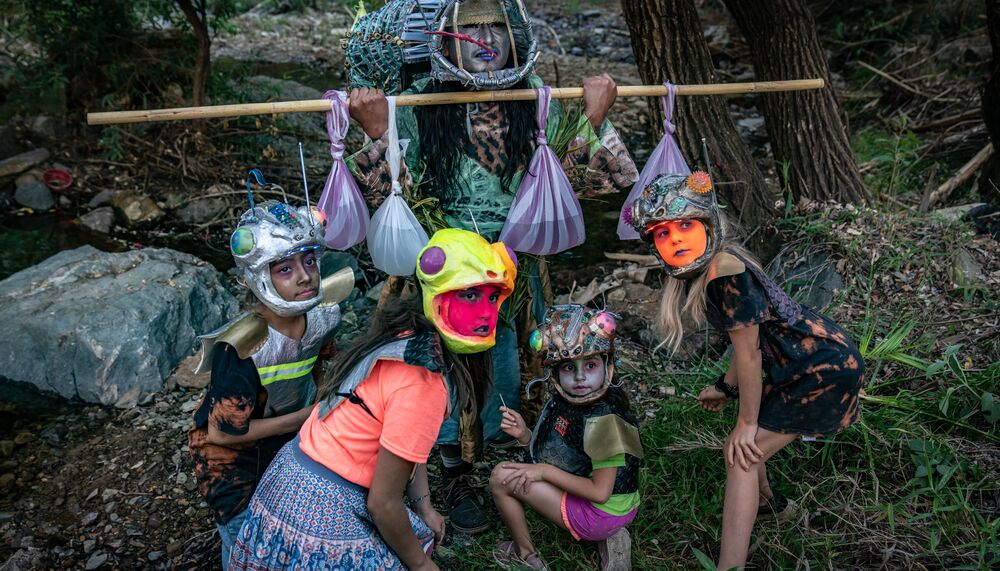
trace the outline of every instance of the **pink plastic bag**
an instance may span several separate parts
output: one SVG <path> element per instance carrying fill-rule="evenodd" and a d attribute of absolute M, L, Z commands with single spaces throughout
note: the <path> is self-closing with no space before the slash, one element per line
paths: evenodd
<path fill-rule="evenodd" d="M 369 223 L 368 208 L 343 158 L 345 146 L 344 140 L 349 124 L 349 117 L 345 92 L 332 90 L 324 93 L 324 98 L 331 100 L 331 110 L 327 112 L 326 121 L 333 163 L 317 205 L 326 217 L 325 243 L 330 249 L 344 250 L 356 245 L 365 239 Z"/>
<path fill-rule="evenodd" d="M 675 87 L 670 82 L 664 82 L 668 92 L 662 99 L 664 114 L 664 134 L 648 160 L 623 205 L 617 231 L 619 238 L 623 240 L 631 240 L 640 239 L 639 235 L 630 224 L 632 204 L 638 196 L 651 181 L 661 174 L 678 174 L 687 175 L 691 172 L 676 142 L 673 137 L 676 127 L 671 121 L 674 108 L 676 93 Z"/>
<path fill-rule="evenodd" d="M 539 255 L 550 255 L 572 248 L 584 242 L 585 234 L 582 208 L 568 179 L 556 155 L 548 145 L 545 133 L 549 104 L 551 97 L 551 88 L 546 86 L 536 90 L 538 97 L 536 116 L 537 131 L 536 140 L 538 144 L 527 171 L 524 175 L 500 235 L 500 241 L 516 251 Z"/>

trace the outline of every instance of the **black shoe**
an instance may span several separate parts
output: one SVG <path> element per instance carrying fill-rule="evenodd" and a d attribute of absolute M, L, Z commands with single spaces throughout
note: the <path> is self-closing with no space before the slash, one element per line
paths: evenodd
<path fill-rule="evenodd" d="M 477 478 L 471 474 L 465 474 L 460 476 L 449 478 L 443 489 L 450 523 L 456 531 L 468 534 L 477 534 L 487 530 L 489 526 L 489 521 L 480 502 L 477 491 L 480 486 Z"/>
<path fill-rule="evenodd" d="M 758 519 L 774 517 L 781 521 L 787 520 L 794 515 L 796 507 L 796 503 L 788 499 L 779 492 L 772 488 L 772 498 L 768 499 L 765 504 L 759 506 L 757 516 Z"/>

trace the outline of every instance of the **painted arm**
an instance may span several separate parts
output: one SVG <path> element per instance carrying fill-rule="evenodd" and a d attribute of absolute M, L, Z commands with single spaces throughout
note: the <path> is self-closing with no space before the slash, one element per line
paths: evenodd
<path fill-rule="evenodd" d="M 395 455 L 384 448 L 380 448 L 376 464 L 374 477 L 367 501 L 367 507 L 382 537 L 397 556 L 410 570 L 438 570 L 437 566 L 423 550 L 416 536 L 413 532 L 402 498 L 410 475 L 414 469 L 414 464 Z M 424 481 L 426 484 L 426 472 L 424 472 Z"/>
<path fill-rule="evenodd" d="M 225 446 L 259 440 L 266 437 L 297 432 L 313 410 L 314 406 L 310 405 L 295 412 L 280 416 L 260 419 L 254 419 L 249 421 L 247 433 L 240 435 L 233 435 L 223 432 L 212 422 L 208 422 L 208 441 L 213 444 Z"/>

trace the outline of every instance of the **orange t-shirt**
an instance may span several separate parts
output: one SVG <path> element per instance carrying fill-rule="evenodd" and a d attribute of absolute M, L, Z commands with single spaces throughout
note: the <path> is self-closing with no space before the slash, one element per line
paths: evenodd
<path fill-rule="evenodd" d="M 367 405 L 376 418 L 368 414 L 361 406 L 347 402 L 342 403 L 322 420 L 318 420 L 318 407 L 301 427 L 299 446 L 306 455 L 351 482 L 370 488 L 374 477 L 376 461 L 381 446 L 399 457 L 418 464 L 426 462 L 447 412 L 448 392 L 442 375 L 417 366 L 394 360 L 378 360 L 371 373 L 354 391 Z"/>

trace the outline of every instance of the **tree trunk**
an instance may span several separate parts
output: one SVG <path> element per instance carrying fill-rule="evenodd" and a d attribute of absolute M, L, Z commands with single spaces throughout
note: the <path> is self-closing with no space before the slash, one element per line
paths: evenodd
<path fill-rule="evenodd" d="M 208 0 L 201 0 L 192 5 L 192 0 L 176 0 L 195 34 L 197 41 L 197 54 L 192 86 L 192 106 L 204 106 L 206 87 L 210 71 L 211 62 L 210 58 L 211 40 L 208 30 L 208 19 L 206 7 Z"/>
<path fill-rule="evenodd" d="M 757 79 L 766 81 L 803 78 L 822 78 L 826 80 L 826 88 L 818 90 L 761 94 L 759 98 L 776 162 L 788 164 L 788 184 L 795 199 L 834 200 L 841 202 L 864 202 L 870 199 L 859 174 L 850 142 L 846 119 L 836 99 L 830 79 L 827 58 L 818 38 L 815 24 L 803 0 L 724 0 L 749 45 Z"/>
<path fill-rule="evenodd" d="M 1000 0 L 986 0 L 987 24 L 989 37 L 992 48 L 992 60 L 990 68 L 990 75 L 987 79 L 981 94 L 981 106 L 986 127 L 994 147 L 994 153 L 984 166 L 979 179 L 978 191 L 981 197 L 995 205 L 1000 206 Z"/>
<path fill-rule="evenodd" d="M 705 138 L 708 147 L 713 177 L 716 182 L 739 182 L 716 187 L 719 200 L 728 206 L 726 212 L 731 221 L 740 223 L 753 236 L 747 245 L 757 254 L 766 258 L 775 253 L 772 239 L 776 195 L 768 186 L 737 131 L 724 97 L 697 96 L 677 98 L 673 122 L 678 126 L 675 136 L 691 168 L 704 167 L 701 139 Z M 717 78 L 693 0 L 622 0 L 622 5 L 639 71 L 644 83 L 655 84 L 668 80 L 677 84 L 718 83 Z M 651 113 L 663 123 L 659 101 L 650 101 Z"/>

